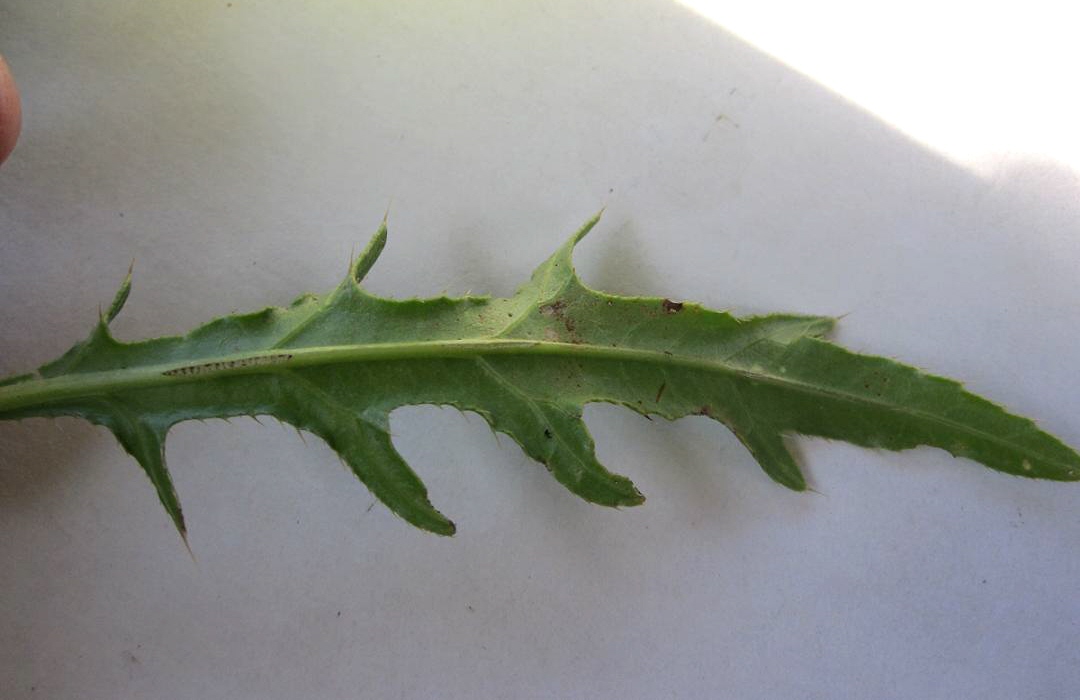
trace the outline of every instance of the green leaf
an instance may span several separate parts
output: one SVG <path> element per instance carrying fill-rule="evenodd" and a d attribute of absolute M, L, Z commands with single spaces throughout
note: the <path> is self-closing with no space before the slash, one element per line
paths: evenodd
<path fill-rule="evenodd" d="M 452 534 L 455 526 L 431 505 L 424 485 L 393 447 L 387 423 L 391 410 L 411 403 L 448 405 L 480 414 L 494 430 L 508 435 L 568 489 L 588 501 L 609 506 L 633 506 L 645 500 L 630 481 L 599 464 L 581 414 L 585 403 L 617 403 L 647 416 L 704 415 L 728 426 L 774 481 L 796 490 L 806 489 L 806 481 L 784 442 L 789 435 L 815 435 L 894 451 L 928 444 L 1013 475 L 1068 481 L 1080 479 L 1080 455 L 1028 421 L 964 390 L 959 384 L 886 359 L 852 353 L 823 339 L 835 324 L 832 318 L 779 314 L 741 319 L 692 304 L 657 298 L 611 296 L 586 288 L 575 274 L 571 258 L 575 246 L 597 222 L 592 219 L 534 272 L 530 280 L 510 298 L 475 297 L 392 300 L 371 295 L 360 284 L 387 242 L 385 222 L 335 291 L 322 296 L 304 295 L 290 306 L 216 319 L 182 337 L 168 337 L 127 344 L 114 340 L 108 326 L 128 297 L 130 274 L 89 338 L 37 372 L 0 382 L 0 419 L 62 415 L 79 416 L 108 428 L 146 471 L 179 532 L 186 532 L 182 512 L 165 464 L 163 448 L 167 429 L 183 420 L 266 414 L 322 437 L 382 502 L 411 524 L 441 534 Z"/>

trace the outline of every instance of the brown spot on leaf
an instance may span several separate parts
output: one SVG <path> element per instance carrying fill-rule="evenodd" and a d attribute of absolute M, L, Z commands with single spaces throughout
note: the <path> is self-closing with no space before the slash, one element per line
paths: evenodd
<path fill-rule="evenodd" d="M 576 330 L 576 323 L 574 319 L 566 315 L 564 312 L 568 304 L 565 300 L 555 300 L 557 301 L 542 305 L 538 309 L 541 314 L 548 317 L 553 317 L 561 320 L 568 333 L 573 336 Z M 577 343 L 581 341 L 573 337 L 571 341 Z"/>
<path fill-rule="evenodd" d="M 712 410 L 710 405 L 706 404 L 701 406 L 695 411 L 695 415 L 698 415 L 710 417 L 712 416 Z"/>
<path fill-rule="evenodd" d="M 684 304 L 681 302 L 675 302 L 665 298 L 662 302 L 662 307 L 665 313 L 674 314 L 682 310 Z"/>
<path fill-rule="evenodd" d="M 539 312 L 543 315 L 561 317 L 563 309 L 567 306 L 565 300 L 556 300 L 556 301 L 539 306 Z"/>

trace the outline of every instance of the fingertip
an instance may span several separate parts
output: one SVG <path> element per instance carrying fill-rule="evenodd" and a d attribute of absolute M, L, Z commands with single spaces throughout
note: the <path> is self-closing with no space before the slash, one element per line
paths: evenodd
<path fill-rule="evenodd" d="M 17 86 L 5 60 L 0 55 L 0 163 L 4 162 L 13 150 L 19 135 L 21 127 L 21 105 Z"/>

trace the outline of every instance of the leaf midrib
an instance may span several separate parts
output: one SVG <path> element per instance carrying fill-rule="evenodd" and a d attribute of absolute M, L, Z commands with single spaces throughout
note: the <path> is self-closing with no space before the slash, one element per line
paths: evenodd
<path fill-rule="evenodd" d="M 249 374 L 268 374 L 287 369 L 359 362 L 422 359 L 446 359 L 480 357 L 496 355 L 546 355 L 645 363 L 732 375 L 805 393 L 889 410 L 945 425 L 975 435 L 996 444 L 1018 450 L 1030 450 L 1001 437 L 932 413 L 871 397 L 793 379 L 789 377 L 730 364 L 723 360 L 639 348 L 523 339 L 475 338 L 471 339 L 284 348 L 275 348 L 260 352 L 196 358 L 180 363 L 175 362 L 136 368 L 71 374 L 53 378 L 32 380 L 0 387 L 0 414 L 39 405 L 57 404 L 74 398 L 98 396 L 122 390 L 160 387 Z M 292 357 L 279 364 L 251 364 L 247 366 L 212 369 L 184 375 L 170 375 L 165 373 L 181 368 L 275 356 L 284 353 Z M 1060 461 L 1043 455 L 1046 460 L 1055 463 Z"/>

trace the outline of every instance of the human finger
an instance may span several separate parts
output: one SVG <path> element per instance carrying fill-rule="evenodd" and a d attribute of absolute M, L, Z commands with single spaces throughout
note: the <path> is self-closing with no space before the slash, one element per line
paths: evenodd
<path fill-rule="evenodd" d="M 14 148 L 21 128 L 21 107 L 18 89 L 8 66 L 1 55 L 0 58 L 0 163 L 4 162 Z"/>

